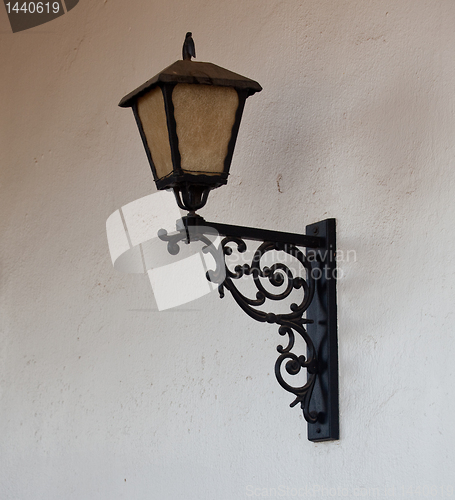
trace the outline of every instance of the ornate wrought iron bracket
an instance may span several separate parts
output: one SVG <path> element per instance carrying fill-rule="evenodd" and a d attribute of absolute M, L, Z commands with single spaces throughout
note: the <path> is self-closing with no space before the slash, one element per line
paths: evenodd
<path fill-rule="evenodd" d="M 329 219 L 306 226 L 306 235 L 280 232 L 208 222 L 195 214 L 183 218 L 183 225 L 178 233 L 169 235 L 164 231 L 159 234 L 161 239 L 168 242 L 168 250 L 175 255 L 179 251 L 178 242 L 199 240 L 206 243 L 206 251 L 212 253 L 217 264 L 215 270 L 208 271 L 207 279 L 218 284 L 221 298 L 227 288 L 242 309 L 255 320 L 279 325 L 278 333 L 287 338 L 287 345 L 276 347 L 279 354 L 275 364 L 275 376 L 282 387 L 296 397 L 290 407 L 300 404 L 305 419 L 308 423 L 308 439 L 314 442 L 339 439 L 337 324 L 336 297 L 336 236 L 335 219 Z M 232 271 L 226 263 L 226 257 L 236 251 L 242 254 L 248 250 L 245 240 L 260 241 L 259 245 L 255 251 L 251 264 L 236 265 Z M 281 301 L 287 299 L 294 290 L 300 290 L 301 300 L 290 304 L 288 312 L 280 313 L 266 312 L 260 308 L 268 301 Z M 262 265 L 269 252 L 283 252 L 301 266 L 304 276 L 298 275 L 282 260 L 269 266 Z M 252 299 L 240 291 L 235 281 L 245 276 L 251 276 L 257 289 L 256 296 Z M 307 378 L 305 383 L 295 386 L 288 382 L 290 377 L 298 374 L 306 368 Z M 306 355 L 295 353 L 297 336 L 306 342 Z M 209 237 L 210 233 L 223 237 L 219 248 L 214 247 Z M 280 290 L 275 293 L 264 287 L 264 281 Z M 301 251 L 302 247 L 306 249 L 306 254 Z"/>

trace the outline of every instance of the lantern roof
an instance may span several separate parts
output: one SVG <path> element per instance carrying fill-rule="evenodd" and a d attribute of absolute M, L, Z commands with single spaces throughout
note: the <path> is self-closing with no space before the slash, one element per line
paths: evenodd
<path fill-rule="evenodd" d="M 189 60 L 179 60 L 166 68 L 122 99 L 119 104 L 120 107 L 132 107 L 137 98 L 156 87 L 165 84 L 181 83 L 226 86 L 248 91 L 248 97 L 263 90 L 259 83 L 255 81 L 230 71 L 214 64 L 205 62 L 197 62 Z"/>

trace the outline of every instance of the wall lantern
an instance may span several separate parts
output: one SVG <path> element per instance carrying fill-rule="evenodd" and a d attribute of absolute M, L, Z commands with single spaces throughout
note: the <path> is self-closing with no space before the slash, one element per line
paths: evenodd
<path fill-rule="evenodd" d="M 183 54 L 183 60 L 177 61 L 121 100 L 120 107 L 132 107 L 158 190 L 173 188 L 180 208 L 193 212 L 204 206 L 210 190 L 226 184 L 246 98 L 262 90 L 261 86 L 256 82 L 210 63 L 190 61 L 195 55 L 194 44 L 191 33 L 187 33 Z"/>
<path fill-rule="evenodd" d="M 158 190 L 173 189 L 178 205 L 189 212 L 174 234 L 160 233 L 159 238 L 168 242 L 168 251 L 178 254 L 179 244 L 204 239 L 208 233 L 215 231 L 222 237 L 223 277 L 218 284 L 221 298 L 227 288 L 242 309 L 256 321 L 278 325 L 279 334 L 287 338 L 287 346 L 279 345 L 275 369 L 277 380 L 283 388 L 296 396 L 290 406 L 300 405 L 308 425 L 308 439 L 314 442 L 339 439 L 337 326 L 336 295 L 336 240 L 335 219 L 327 219 L 307 226 L 305 235 L 208 222 L 194 212 L 205 205 L 210 190 L 226 184 L 246 98 L 263 89 L 257 82 L 210 63 L 192 61 L 195 51 L 191 33 L 187 33 L 183 48 L 183 58 L 162 71 L 120 101 L 120 107 L 132 107 Z M 230 270 L 224 259 L 235 251 L 242 253 L 247 251 L 247 241 L 259 242 L 251 262 Z M 297 261 L 303 271 L 303 276 L 299 276 L 282 261 L 268 266 L 263 265 L 264 255 L 283 253 Z M 299 301 L 291 303 L 287 312 L 280 314 L 263 310 L 270 301 L 284 301 L 297 289 L 300 294 Z M 250 275 L 257 290 L 254 298 L 247 296 L 236 287 L 236 280 Z M 288 379 L 297 375 L 306 369 L 306 381 L 295 386 Z M 295 354 L 297 337 L 305 341 L 306 354 Z M 274 293 L 264 286 L 265 282 L 281 291 Z M 208 279 L 216 282 L 217 271 L 208 274 Z"/>

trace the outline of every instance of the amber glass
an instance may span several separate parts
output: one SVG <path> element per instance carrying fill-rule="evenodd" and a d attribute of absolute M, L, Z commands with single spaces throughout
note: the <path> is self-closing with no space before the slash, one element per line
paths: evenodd
<path fill-rule="evenodd" d="M 239 102 L 237 91 L 233 88 L 229 87 L 195 84 L 177 84 L 174 89 L 172 95 L 181 162 L 181 169 L 188 173 L 219 174 L 223 172 L 225 160 Z"/>
<path fill-rule="evenodd" d="M 147 142 L 157 174 L 157 179 L 160 179 L 171 173 L 173 169 L 165 109 L 163 95 L 160 88 L 156 87 L 146 94 L 138 98 L 137 103 L 137 109 Z"/>
<path fill-rule="evenodd" d="M 195 84 L 177 84 L 173 89 L 172 98 L 181 163 L 180 167 L 186 173 L 212 175 L 218 175 L 224 171 L 224 161 L 226 157 L 239 102 L 237 91 L 233 88 L 229 87 Z M 172 160 L 168 128 L 163 94 L 161 88 L 157 87 L 137 99 L 137 110 L 157 174 L 157 180 L 164 178 L 172 172 L 174 168 Z"/>

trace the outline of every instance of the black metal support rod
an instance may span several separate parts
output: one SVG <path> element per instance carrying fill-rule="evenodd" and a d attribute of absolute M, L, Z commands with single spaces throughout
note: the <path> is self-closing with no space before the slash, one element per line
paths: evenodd
<path fill-rule="evenodd" d="M 325 238 L 316 236 L 305 235 L 269 230 L 210 222 L 206 221 L 200 216 L 191 216 L 183 217 L 183 222 L 186 227 L 201 227 L 212 228 L 218 232 L 221 236 L 226 236 L 263 242 L 267 241 L 287 244 L 316 249 L 325 247 Z"/>

